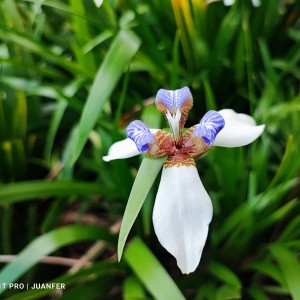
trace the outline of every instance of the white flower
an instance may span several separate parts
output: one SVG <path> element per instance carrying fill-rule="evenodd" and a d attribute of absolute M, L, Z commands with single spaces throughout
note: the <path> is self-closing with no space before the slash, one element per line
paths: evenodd
<path fill-rule="evenodd" d="M 235 2 L 235 0 L 223 0 L 225 6 L 230 6 L 234 4 Z M 252 5 L 255 7 L 261 6 L 260 5 L 260 0 L 250 0 L 252 1 Z M 210 4 L 210 3 L 219 1 L 221 0 L 207 0 L 207 3 Z"/>
<path fill-rule="evenodd" d="M 103 0 L 94 0 L 94 2 L 97 8 L 98 7 L 99 8 L 101 6 L 103 2 Z"/>
<path fill-rule="evenodd" d="M 174 91 L 159 89 L 156 98 L 156 106 L 165 116 L 170 125 L 172 135 L 164 130 L 150 129 L 140 121 L 134 121 L 129 124 L 126 131 L 128 138 L 114 144 L 110 148 L 107 156 L 102 157 L 106 161 L 131 157 L 143 152 L 152 157 L 168 156 L 163 168 L 161 179 L 155 201 L 153 213 L 153 223 L 155 232 L 162 246 L 176 258 L 178 265 L 182 272 L 187 274 L 194 271 L 198 266 L 207 237 L 209 223 L 211 222 L 213 209 L 210 198 L 202 184 L 197 170 L 195 166 L 195 160 L 209 150 L 212 146 L 233 147 L 243 146 L 251 143 L 261 135 L 264 129 L 264 125 L 257 126 L 253 118 L 245 114 L 239 114 L 230 109 L 224 109 L 218 112 L 210 111 L 204 115 L 199 124 L 192 127 L 182 134 L 183 129 L 188 113 L 192 106 L 193 100 L 189 88 L 185 87 Z"/>

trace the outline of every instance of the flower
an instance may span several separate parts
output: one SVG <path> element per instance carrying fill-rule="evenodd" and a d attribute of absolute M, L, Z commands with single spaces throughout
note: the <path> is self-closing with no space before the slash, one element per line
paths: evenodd
<path fill-rule="evenodd" d="M 233 5 L 235 1 L 233 0 L 224 0 L 224 5 L 229 6 Z M 252 1 L 252 5 L 255 7 L 258 7 L 260 4 L 260 0 L 250 0 Z"/>
<path fill-rule="evenodd" d="M 234 4 L 235 0 L 223 0 L 225 6 L 230 6 Z M 255 7 L 261 6 L 260 5 L 260 0 L 250 0 L 252 1 L 252 5 Z M 207 3 L 210 4 L 210 3 L 219 1 L 221 0 L 207 0 Z"/>
<path fill-rule="evenodd" d="M 98 8 L 103 4 L 103 0 L 94 0 L 94 2 L 97 8 Z"/>
<path fill-rule="evenodd" d="M 126 129 L 127 139 L 113 144 L 109 150 L 108 155 L 103 157 L 104 161 L 131 157 L 143 153 L 153 158 L 165 156 L 167 157 L 163 167 L 161 179 L 155 201 L 153 212 L 153 223 L 155 232 L 161 245 L 176 258 L 178 265 L 182 272 L 187 274 L 194 271 L 198 266 L 207 237 L 209 224 L 212 218 L 213 209 L 211 200 L 202 183 L 195 165 L 195 160 L 201 156 L 214 146 L 231 147 L 237 147 L 246 145 L 252 142 L 260 136 L 264 129 L 264 125 L 256 126 L 254 119 L 247 114 L 239 114 L 230 109 L 224 109 L 217 112 L 213 110 L 207 112 L 197 125 L 191 127 L 184 134 L 184 126 L 189 112 L 193 104 L 193 99 L 188 86 L 177 90 L 171 90 L 159 89 L 155 100 L 156 106 L 164 115 L 171 129 L 171 133 L 164 130 L 150 129 L 141 121 L 137 120 L 130 123 Z"/>

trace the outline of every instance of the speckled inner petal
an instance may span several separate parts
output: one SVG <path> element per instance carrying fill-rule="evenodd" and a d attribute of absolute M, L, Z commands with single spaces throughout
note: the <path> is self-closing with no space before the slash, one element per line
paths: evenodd
<path fill-rule="evenodd" d="M 195 131 L 196 126 L 193 126 L 186 131 L 183 138 L 183 143 L 186 149 L 188 149 L 188 153 L 192 158 L 196 160 L 197 159 L 206 153 L 211 147 L 212 146 L 207 146 L 204 142 L 203 138 L 199 136 L 195 135 L 193 135 L 194 129 Z"/>
<path fill-rule="evenodd" d="M 174 141 L 172 138 L 171 134 L 164 130 L 158 130 L 155 134 L 156 142 L 151 144 L 147 152 L 147 155 L 153 158 L 159 157 L 166 156 L 171 152 L 174 147 Z"/>
<path fill-rule="evenodd" d="M 139 120 L 135 120 L 129 124 L 126 130 L 127 137 L 133 140 L 139 152 L 145 152 L 149 149 L 150 145 L 156 141 L 156 139 L 154 135 L 149 129 L 143 122 Z"/>
<path fill-rule="evenodd" d="M 195 126 L 195 128 L 193 132 L 193 137 L 197 136 L 202 138 L 204 142 L 207 146 L 211 146 L 214 142 L 217 135 L 223 128 L 225 124 L 224 118 L 217 112 L 213 110 L 210 110 L 204 115 L 199 124 Z"/>

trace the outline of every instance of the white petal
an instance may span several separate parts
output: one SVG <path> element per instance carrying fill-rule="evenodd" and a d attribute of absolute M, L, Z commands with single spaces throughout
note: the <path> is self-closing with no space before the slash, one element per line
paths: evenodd
<path fill-rule="evenodd" d="M 212 217 L 212 204 L 210 198 L 203 186 L 195 166 L 180 166 L 175 167 L 163 168 L 161 180 L 155 202 L 153 213 L 153 223 L 155 232 L 160 242 L 164 248 L 176 258 L 178 266 L 182 272 L 187 274 L 194 271 L 198 266 L 206 240 L 208 232 L 208 226 Z"/>
<path fill-rule="evenodd" d="M 122 159 L 132 157 L 137 155 L 140 154 L 135 144 L 131 139 L 127 138 L 125 139 L 120 141 L 113 144 L 109 149 L 108 154 L 107 156 L 103 156 L 102 159 L 106 162 L 117 159 Z"/>
<path fill-rule="evenodd" d="M 109 148 L 107 156 L 103 156 L 102 159 L 106 162 L 108 162 L 112 160 L 129 158 L 140 154 L 135 144 L 131 139 L 127 138 L 126 139 L 119 141 L 115 143 Z M 159 130 L 157 129 L 150 129 L 150 131 L 154 134 Z"/>
<path fill-rule="evenodd" d="M 256 126 L 255 120 L 250 116 L 246 114 L 242 114 L 237 113 L 233 110 L 229 109 L 224 109 L 219 111 L 225 121 L 225 126 L 218 134 L 215 141 L 214 146 L 231 147 L 238 147 L 246 145 L 251 143 L 261 135 L 264 130 L 265 125 Z"/>
<path fill-rule="evenodd" d="M 252 3 L 254 7 L 256 7 L 260 6 L 260 0 L 252 0 Z"/>
<path fill-rule="evenodd" d="M 224 5 L 229 6 L 233 4 L 234 2 L 234 0 L 224 0 Z"/>
<path fill-rule="evenodd" d="M 232 109 L 223 109 L 217 112 L 223 117 L 225 121 L 229 122 L 230 121 L 234 121 L 239 120 L 239 121 L 249 125 L 256 125 L 254 118 L 246 114 L 242 113 L 237 113 Z"/>
<path fill-rule="evenodd" d="M 99 8 L 101 6 L 103 2 L 103 0 L 94 0 L 95 5 Z"/>

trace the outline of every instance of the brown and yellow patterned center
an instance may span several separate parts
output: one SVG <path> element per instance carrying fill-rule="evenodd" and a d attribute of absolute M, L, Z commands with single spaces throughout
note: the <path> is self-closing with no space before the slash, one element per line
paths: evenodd
<path fill-rule="evenodd" d="M 164 130 L 160 130 L 155 133 L 156 141 L 155 143 L 151 144 L 147 152 L 147 155 L 154 158 L 158 157 L 167 156 L 168 157 L 165 163 L 165 167 L 180 166 L 195 166 L 195 160 L 201 156 L 211 148 L 211 147 L 206 146 L 201 137 L 193 137 L 192 133 L 195 127 L 191 127 L 184 135 L 181 144 L 175 143 L 175 142 L 171 134 Z"/>
<path fill-rule="evenodd" d="M 164 166 L 166 168 L 172 167 L 191 166 L 195 166 L 195 161 L 192 157 L 187 154 L 177 153 L 178 154 L 168 156 L 167 160 L 165 161 Z"/>

